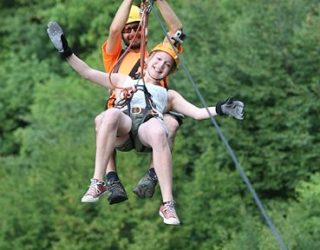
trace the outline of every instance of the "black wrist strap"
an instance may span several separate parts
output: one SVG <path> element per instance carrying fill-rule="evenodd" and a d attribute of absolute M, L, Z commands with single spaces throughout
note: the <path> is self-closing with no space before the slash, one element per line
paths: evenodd
<path fill-rule="evenodd" d="M 63 48 L 64 51 L 59 53 L 61 54 L 61 55 L 63 59 L 70 57 L 73 53 L 72 49 L 68 46 L 68 42 L 64 34 L 61 35 L 61 40 Z"/>
<path fill-rule="evenodd" d="M 68 47 L 65 51 L 60 53 L 61 57 L 65 59 L 71 56 L 73 53 L 72 49 Z"/>
<path fill-rule="evenodd" d="M 224 115 L 224 112 L 223 114 L 221 106 L 226 102 L 224 101 L 219 101 L 216 105 L 216 113 L 219 115 Z"/>

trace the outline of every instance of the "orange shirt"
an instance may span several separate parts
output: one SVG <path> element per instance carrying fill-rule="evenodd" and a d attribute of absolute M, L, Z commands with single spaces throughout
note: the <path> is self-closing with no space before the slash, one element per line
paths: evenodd
<path fill-rule="evenodd" d="M 122 48 L 121 43 L 121 42 L 116 44 L 115 49 L 112 53 L 107 53 L 106 51 L 107 41 L 105 41 L 102 46 L 102 51 L 103 61 L 106 73 L 107 72 L 111 72 L 111 71 L 121 55 Z M 134 52 L 136 51 L 129 50 L 124 57 L 117 72 L 118 73 L 129 75 L 131 71 L 137 62 L 140 58 L 140 51 Z M 145 55 L 147 58 L 148 54 L 147 50 Z"/>

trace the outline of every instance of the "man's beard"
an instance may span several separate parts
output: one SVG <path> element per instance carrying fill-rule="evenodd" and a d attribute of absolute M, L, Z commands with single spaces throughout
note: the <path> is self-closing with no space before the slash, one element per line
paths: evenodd
<path fill-rule="evenodd" d="M 137 42 L 133 41 L 133 43 L 130 48 L 133 49 L 139 49 L 141 45 L 141 42 Z M 124 44 L 128 47 L 130 44 L 130 43 L 127 39 L 123 39 Z"/>

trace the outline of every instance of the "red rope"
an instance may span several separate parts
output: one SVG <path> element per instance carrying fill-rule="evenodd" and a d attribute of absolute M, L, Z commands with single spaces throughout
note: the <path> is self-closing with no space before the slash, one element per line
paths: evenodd
<path fill-rule="evenodd" d="M 121 62 L 125 55 L 127 54 L 135 40 L 137 36 L 137 32 L 136 32 L 132 40 L 129 45 L 124 52 L 118 59 L 116 63 L 115 63 L 111 69 L 109 74 L 109 78 L 110 84 L 116 88 L 114 84 L 112 82 L 111 78 L 111 74 L 114 72 L 115 68 L 119 62 Z M 138 27 L 138 31 L 139 30 L 142 24 L 141 20 Z M 119 87 L 121 88 L 119 89 L 125 89 L 123 88 Z"/>
<path fill-rule="evenodd" d="M 140 30 L 141 27 L 141 36 L 140 57 L 140 76 L 143 77 L 143 71 L 145 63 L 144 64 L 147 39 L 147 33 L 148 19 L 149 13 L 147 9 L 149 1 L 147 0 L 141 2 L 142 17 L 137 30 Z M 115 69 L 116 65 L 121 62 L 124 57 L 128 52 L 135 41 L 138 32 L 136 32 L 131 42 L 124 52 L 118 59 L 116 63 L 115 63 L 110 71 L 109 78 L 110 84 L 115 88 L 122 89 L 123 100 L 124 99 L 126 99 L 132 95 L 131 90 L 127 88 L 121 87 L 116 87 L 112 82 L 111 75 Z"/>
<path fill-rule="evenodd" d="M 144 61 L 145 57 L 146 44 L 147 30 L 147 26 L 149 13 L 147 12 L 146 3 L 145 4 L 143 0 L 141 3 L 142 17 L 139 23 L 138 30 L 142 29 L 141 30 L 141 37 L 140 56 L 140 60 L 141 76 L 143 76 Z M 114 86 L 116 88 L 111 79 L 111 73 L 113 73 L 118 63 L 121 62 L 130 49 L 133 43 L 135 42 L 137 35 L 138 32 L 136 32 L 132 40 L 129 45 L 124 52 L 118 59 L 116 63 L 113 66 L 110 71 L 109 78 L 110 84 Z M 126 89 L 124 88 L 118 87 L 118 88 L 122 89 Z M 145 1 L 148 2 L 148 1 L 149 0 Z"/>
<path fill-rule="evenodd" d="M 142 78 L 144 74 L 143 69 L 144 71 L 145 59 L 145 55 L 147 40 L 148 24 L 148 20 L 149 14 L 147 8 L 147 4 L 150 2 L 147 0 L 141 2 L 142 18 L 141 20 L 142 24 L 141 38 L 140 55 L 140 75 Z"/>

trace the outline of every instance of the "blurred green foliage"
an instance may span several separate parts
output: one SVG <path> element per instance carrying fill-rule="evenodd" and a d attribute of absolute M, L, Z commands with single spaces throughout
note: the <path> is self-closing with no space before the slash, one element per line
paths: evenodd
<path fill-rule="evenodd" d="M 0 88 L 0 208 L 0 249 L 30 250 L 49 249 L 57 250 L 124 249 L 138 250 L 143 249 L 224 249 L 267 250 L 280 248 L 266 225 L 226 151 L 209 121 L 196 122 L 186 118 L 176 138 L 174 152 L 174 188 L 178 213 L 183 223 L 182 227 L 169 227 L 163 224 L 157 213 L 161 199 L 159 189 L 152 200 L 138 200 L 130 191 L 148 167 L 149 155 L 132 153 L 118 153 L 119 175 L 128 192 L 129 200 L 122 204 L 109 206 L 105 200 L 95 204 L 80 204 L 80 198 L 85 190 L 93 170 L 95 147 L 94 117 L 103 110 L 107 91 L 80 78 L 57 54 L 46 34 L 46 25 L 51 19 L 61 23 L 75 52 L 94 68 L 103 69 L 100 50 L 101 43 L 107 38 L 108 28 L 121 1 L 48 0 L 14 1 L 0 0 Z M 320 106 L 320 4 L 318 0 L 279 0 L 265 1 L 233 0 L 168 1 L 182 21 L 188 37 L 184 45 L 183 59 L 207 103 L 212 104 L 231 95 L 241 98 L 246 103 L 246 115 L 243 122 L 218 116 L 217 121 L 239 159 L 289 249 L 304 250 L 319 249 L 320 160 L 318 150 L 320 139 L 319 126 Z M 181 67 L 171 79 L 171 85 L 197 106 L 201 104 Z M 164 34 L 153 12 L 150 19 L 149 45 L 155 44 Z"/>

